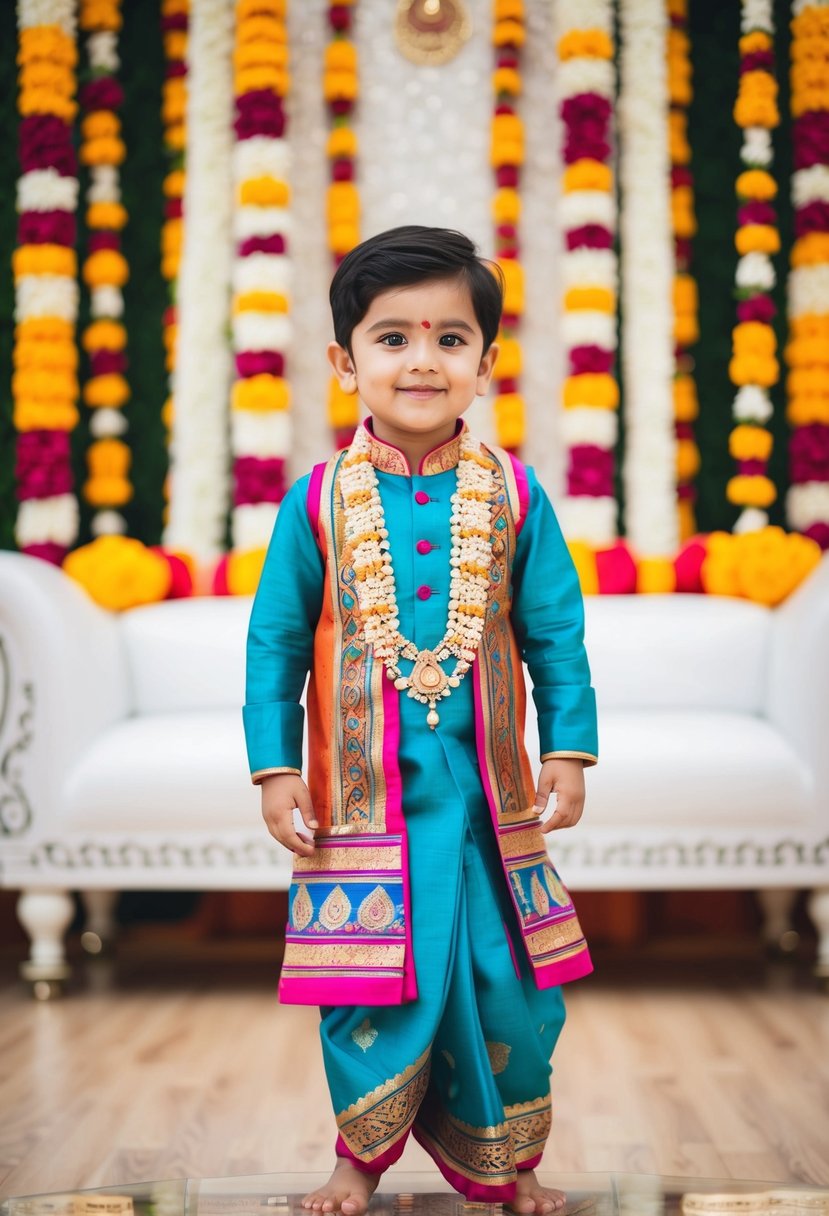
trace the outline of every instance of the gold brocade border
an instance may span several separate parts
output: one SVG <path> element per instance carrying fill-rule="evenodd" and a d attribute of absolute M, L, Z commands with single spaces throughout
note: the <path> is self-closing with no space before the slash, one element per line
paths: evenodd
<path fill-rule="evenodd" d="M 424 456 L 422 462 L 422 469 L 413 471 L 421 475 L 430 475 L 442 473 L 457 467 L 460 459 L 461 438 L 468 427 L 463 421 L 461 427 L 456 435 Z M 371 440 L 370 459 L 375 468 L 385 473 L 408 476 L 413 474 L 403 453 L 398 449 L 377 438 L 368 426 L 367 429 Z"/>
<path fill-rule="evenodd" d="M 302 942 L 293 941 L 289 938 L 286 942 L 282 972 L 296 967 L 313 967 L 319 970 L 342 967 L 363 968 L 373 971 L 381 969 L 397 971 L 403 968 L 406 944 L 401 940 L 400 944 L 358 943 L 346 945 L 324 941 L 310 942 L 306 940 Z"/>
<path fill-rule="evenodd" d="M 349 1149 L 362 1161 L 368 1163 L 385 1152 L 409 1131 L 428 1087 L 430 1072 L 430 1047 L 415 1062 L 402 1072 L 379 1086 L 335 1116 L 338 1128 Z"/>
<path fill-rule="evenodd" d="M 523 830 L 501 833 L 500 838 L 502 856 L 506 862 L 516 857 L 543 855 L 546 860 L 546 850 L 543 845 L 543 837 L 537 819 L 534 818 L 532 825 Z"/>
<path fill-rule="evenodd" d="M 454 1117 L 434 1099 L 430 1101 L 427 1109 L 422 1108 L 417 1121 L 417 1130 L 420 1137 L 427 1141 L 434 1154 L 444 1160 L 451 1169 L 468 1180 L 491 1186 L 506 1185 L 516 1180 L 516 1160 L 509 1124 L 505 1122 L 489 1127 L 474 1127 Z"/>
<path fill-rule="evenodd" d="M 577 918 L 574 914 L 569 916 L 559 924 L 543 928 L 533 933 L 527 934 L 525 938 L 528 950 L 535 957 L 558 951 L 568 946 L 581 946 L 584 942 L 584 935 Z"/>
<path fill-rule="evenodd" d="M 322 878 L 329 870 L 353 871 L 355 876 L 362 875 L 362 881 L 370 881 L 372 872 L 401 869 L 402 863 L 402 849 L 400 843 L 386 845 L 358 847 L 343 847 L 317 848 L 311 857 L 296 856 L 294 862 L 294 871 L 306 874 L 319 874 Z M 321 837 L 318 835 L 315 842 L 319 846 Z"/>
<path fill-rule="evenodd" d="M 516 1163 L 520 1163 L 533 1157 L 542 1149 L 549 1135 L 552 1123 L 551 1099 L 549 1093 L 541 1097 L 524 1103 L 507 1106 L 505 1110 L 505 1116 L 508 1122 L 513 1143 Z"/>

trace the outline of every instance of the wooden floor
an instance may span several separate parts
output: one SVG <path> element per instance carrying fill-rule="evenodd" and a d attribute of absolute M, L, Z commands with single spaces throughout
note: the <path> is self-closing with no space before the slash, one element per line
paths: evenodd
<path fill-rule="evenodd" d="M 276 1004 L 273 963 L 255 950 L 177 952 L 127 943 L 116 960 L 82 964 L 67 997 L 47 1004 L 32 1002 L 9 960 L 0 967 L 0 1196 L 161 1178 L 314 1171 L 328 1168 L 332 1153 L 332 1125 L 316 1034 L 317 1011 Z M 555 1127 L 543 1162 L 545 1170 L 572 1173 L 603 1171 L 829 1183 L 829 995 L 814 988 L 806 964 L 769 966 L 745 953 L 733 957 L 720 944 L 718 960 L 608 957 L 593 978 L 569 988 L 568 1021 L 554 1061 Z M 430 1160 L 412 1143 L 400 1166 L 410 1171 L 430 1170 Z"/>

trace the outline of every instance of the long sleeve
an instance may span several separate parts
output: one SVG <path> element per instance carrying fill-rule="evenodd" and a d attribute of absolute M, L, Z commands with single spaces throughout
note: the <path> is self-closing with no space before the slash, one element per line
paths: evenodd
<path fill-rule="evenodd" d="M 323 562 L 305 509 L 309 476 L 294 483 L 280 507 L 251 614 L 247 641 L 246 698 L 243 715 L 250 771 L 255 784 L 270 772 L 301 772 L 304 711 L 299 702 L 312 661 L 314 634 L 321 608 L 324 575 Z"/>
<path fill-rule="evenodd" d="M 559 756 L 579 758 L 592 765 L 598 758 L 596 704 L 584 642 L 584 608 L 578 577 L 551 504 L 532 469 L 527 469 L 530 498 L 526 518 L 518 537 L 513 568 L 513 624 L 518 643 L 530 673 L 537 712 L 542 760 Z"/>

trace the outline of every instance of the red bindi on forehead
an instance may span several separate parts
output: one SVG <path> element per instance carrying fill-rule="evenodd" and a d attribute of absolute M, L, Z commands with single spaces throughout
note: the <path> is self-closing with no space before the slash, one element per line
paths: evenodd
<path fill-rule="evenodd" d="M 424 329 L 428 329 L 427 330 L 431 328 L 431 323 L 427 320 L 423 320 L 421 321 L 421 325 Z"/>

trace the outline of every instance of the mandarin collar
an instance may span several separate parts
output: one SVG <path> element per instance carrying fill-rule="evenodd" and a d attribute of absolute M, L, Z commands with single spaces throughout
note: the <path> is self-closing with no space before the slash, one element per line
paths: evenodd
<path fill-rule="evenodd" d="M 466 422 L 461 418 L 454 436 L 425 454 L 416 475 L 425 476 L 442 473 L 457 467 L 460 459 L 461 440 L 467 428 Z M 362 422 L 371 440 L 370 461 L 376 469 L 383 472 L 408 477 L 413 475 L 406 457 L 399 448 L 375 436 L 370 418 Z"/>

